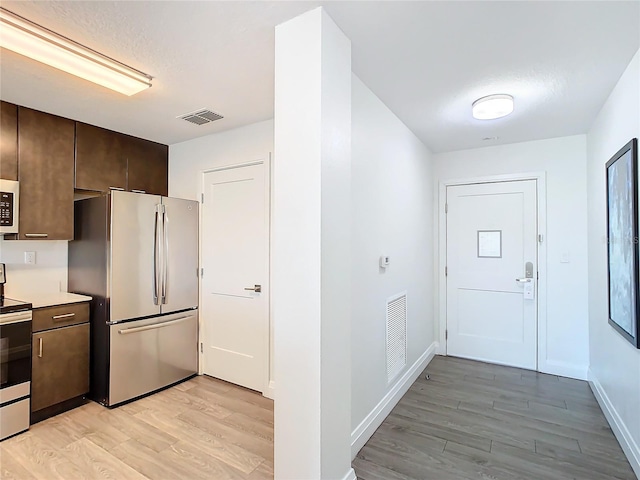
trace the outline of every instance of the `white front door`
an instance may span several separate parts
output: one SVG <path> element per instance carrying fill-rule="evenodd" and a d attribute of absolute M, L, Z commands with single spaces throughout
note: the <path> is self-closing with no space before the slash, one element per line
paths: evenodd
<path fill-rule="evenodd" d="M 268 198 L 268 179 L 265 165 L 262 163 L 204 173 L 204 202 L 202 208 L 202 262 L 204 269 L 202 283 L 203 373 L 261 392 L 266 391 L 268 379 L 268 356 L 269 334 L 268 309 L 268 243 L 269 221 Z"/>
<path fill-rule="evenodd" d="M 530 369 L 537 369 L 537 204 L 535 180 L 517 181 L 453 186 L 447 187 L 447 354 L 467 358 Z"/>

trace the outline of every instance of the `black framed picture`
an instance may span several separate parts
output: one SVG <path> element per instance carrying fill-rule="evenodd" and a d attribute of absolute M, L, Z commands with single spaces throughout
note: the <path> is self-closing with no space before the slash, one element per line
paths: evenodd
<path fill-rule="evenodd" d="M 638 217 L 638 172 L 637 139 L 634 138 L 615 154 L 606 164 L 607 230 L 609 322 L 622 336 L 636 347 L 640 348 L 639 272 Z"/>

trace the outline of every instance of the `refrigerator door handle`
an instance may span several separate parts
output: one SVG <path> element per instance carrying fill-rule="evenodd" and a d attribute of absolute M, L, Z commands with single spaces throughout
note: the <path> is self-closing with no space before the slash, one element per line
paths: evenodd
<path fill-rule="evenodd" d="M 161 258 L 159 250 L 160 246 L 160 235 L 159 230 L 160 224 L 159 219 L 160 209 L 160 205 L 156 205 L 154 229 L 154 260 L 153 283 L 153 296 L 155 305 L 159 305 L 160 289 L 160 276 L 161 272 L 160 259 Z"/>
<path fill-rule="evenodd" d="M 162 299 L 162 304 L 167 304 L 167 294 L 168 272 L 169 249 L 168 226 L 168 217 L 166 211 L 166 207 L 162 204 L 162 213 L 163 237 L 164 241 L 163 250 L 163 256 L 162 287 L 161 295 Z"/>
<path fill-rule="evenodd" d="M 161 328 L 181 323 L 193 318 L 193 315 L 179 317 L 173 320 L 151 324 L 149 325 L 118 330 L 118 333 L 122 335 L 135 333 L 138 332 Z"/>

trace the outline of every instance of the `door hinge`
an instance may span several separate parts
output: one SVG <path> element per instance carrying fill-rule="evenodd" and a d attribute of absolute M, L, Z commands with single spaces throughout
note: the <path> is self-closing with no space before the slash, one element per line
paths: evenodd
<path fill-rule="evenodd" d="M 204 268 L 201 268 L 200 271 L 200 275 L 202 279 L 204 275 Z"/>
<path fill-rule="evenodd" d="M 448 203 L 445 203 L 445 213 L 448 213 Z"/>
<path fill-rule="evenodd" d="M 204 204 L 204 193 L 201 193 L 201 203 Z"/>
<path fill-rule="evenodd" d="M 200 346 L 200 353 L 203 353 L 203 344 L 201 341 Z"/>
<path fill-rule="evenodd" d="M 542 234 L 539 234 L 538 237 L 538 241 L 539 243 L 543 243 L 543 238 L 544 238 Z"/>
<path fill-rule="evenodd" d="M 445 266 L 445 276 L 448 276 L 448 268 L 449 267 Z"/>
<path fill-rule="evenodd" d="M 448 340 L 448 330 L 445 330 L 445 340 Z"/>

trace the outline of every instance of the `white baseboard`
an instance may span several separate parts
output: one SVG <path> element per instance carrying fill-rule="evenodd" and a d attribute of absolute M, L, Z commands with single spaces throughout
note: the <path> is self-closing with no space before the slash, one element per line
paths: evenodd
<path fill-rule="evenodd" d="M 346 475 L 343 478 L 343 480 L 357 480 L 357 477 L 355 472 L 353 468 L 350 468 Z"/>
<path fill-rule="evenodd" d="M 263 396 L 272 400 L 276 399 L 275 398 L 275 382 L 272 380 L 270 380 L 267 389 L 263 392 Z"/>
<path fill-rule="evenodd" d="M 405 373 L 360 424 L 356 428 L 351 435 L 351 451 L 353 460 L 362 448 L 400 400 L 420 374 L 426 367 L 433 358 L 438 347 L 438 342 L 433 342 L 423 354 L 418 359 Z"/>
<path fill-rule="evenodd" d="M 611 402 L 606 392 L 591 370 L 589 368 L 589 383 L 594 394 L 602 410 L 629 462 L 636 475 L 640 478 L 640 448 L 631 435 L 627 427 L 614 406 Z"/>
<path fill-rule="evenodd" d="M 588 380 L 588 367 L 585 365 L 579 365 L 558 361 L 548 360 L 540 365 L 539 368 L 540 372 L 555 375 L 571 378 L 582 380 Z"/>

